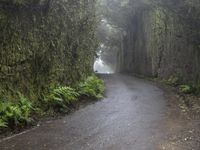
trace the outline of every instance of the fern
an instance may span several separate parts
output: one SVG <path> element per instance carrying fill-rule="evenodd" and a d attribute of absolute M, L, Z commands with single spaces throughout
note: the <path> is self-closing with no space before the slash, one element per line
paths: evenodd
<path fill-rule="evenodd" d="M 30 114 L 32 110 L 32 103 L 22 95 L 23 94 L 18 93 L 19 95 L 19 99 L 16 103 L 10 102 L 0 102 L 0 116 L 1 114 L 0 120 L 1 126 L 6 126 L 4 125 L 14 128 L 16 126 L 23 126 L 29 122 L 31 121 Z"/>
<path fill-rule="evenodd" d="M 98 78 L 95 76 L 91 76 L 89 77 L 83 82 L 79 84 L 79 93 L 82 95 L 89 97 L 96 98 L 98 99 L 103 97 L 103 94 L 105 89 L 103 81 Z"/>
<path fill-rule="evenodd" d="M 53 91 L 47 96 L 45 102 L 46 100 L 46 102 L 49 106 L 49 107 L 53 109 L 57 109 L 57 110 L 62 112 L 63 111 L 69 111 L 70 109 L 70 107 L 69 106 L 75 103 L 78 99 L 79 94 L 74 90 L 76 89 L 72 89 L 74 88 L 63 86 L 65 87 L 60 87 L 53 89 Z"/>
<path fill-rule="evenodd" d="M 25 96 L 20 93 L 17 94 L 19 94 L 19 98 L 18 107 L 21 109 L 22 117 L 21 117 L 24 121 L 29 122 L 31 121 L 30 114 L 33 109 L 34 111 L 33 105 L 32 107 L 32 102 L 28 100 Z"/>
<path fill-rule="evenodd" d="M 189 94 L 193 92 L 193 88 L 191 86 L 187 85 L 181 85 L 179 88 L 182 93 Z"/>
<path fill-rule="evenodd" d="M 54 94 L 55 98 L 62 99 L 63 99 L 63 100 L 66 104 L 70 104 L 76 101 L 77 101 L 77 97 L 80 95 L 75 91 L 76 90 L 70 87 L 60 87 L 58 88 L 53 91 L 53 96 Z"/>
<path fill-rule="evenodd" d="M 4 120 L 0 119 L 0 129 L 5 128 L 7 128 L 7 124 Z"/>

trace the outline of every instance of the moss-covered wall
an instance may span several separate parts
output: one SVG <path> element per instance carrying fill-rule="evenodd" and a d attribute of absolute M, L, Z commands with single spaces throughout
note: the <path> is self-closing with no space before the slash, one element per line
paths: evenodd
<path fill-rule="evenodd" d="M 197 36 L 194 37 L 193 33 L 197 34 L 200 28 L 192 28 L 192 26 L 187 26 L 187 20 L 182 20 L 179 15 L 169 10 L 165 9 L 161 7 L 155 7 L 151 8 L 150 7 L 137 9 L 135 14 L 133 14 L 132 19 L 128 24 L 130 24 L 127 30 L 127 34 L 124 38 L 124 53 L 125 51 L 124 60 L 124 71 L 133 72 L 139 74 L 156 77 L 164 79 L 170 78 L 171 76 L 178 77 L 182 83 L 189 84 L 193 84 L 197 85 L 199 81 L 200 73 L 200 48 L 197 42 L 195 44 L 194 40 L 198 41 L 197 40 Z"/>
<path fill-rule="evenodd" d="M 21 0 L 17 1 L 9 0 L 9 1 L 0 1 L 0 80 L 0 90 L 3 95 L 8 91 L 18 90 L 28 95 L 35 93 L 41 94 L 42 91 L 53 84 L 70 84 L 75 83 L 86 76 L 91 73 L 95 51 L 97 44 L 95 34 L 96 21 L 95 14 L 95 0 L 80 0 L 76 1 L 72 0 L 34 0 L 30 1 L 26 0 Z"/>

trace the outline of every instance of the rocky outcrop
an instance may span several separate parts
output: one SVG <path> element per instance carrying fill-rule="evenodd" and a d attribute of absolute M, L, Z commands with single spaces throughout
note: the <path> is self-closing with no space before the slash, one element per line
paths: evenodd
<path fill-rule="evenodd" d="M 124 37 L 124 45 L 123 49 L 124 53 L 124 64 L 121 70 L 128 72 L 165 79 L 172 77 L 178 77 L 182 83 L 193 84 L 198 84 L 200 77 L 200 51 L 198 46 L 192 41 L 191 33 L 177 15 L 168 11 L 158 7 L 151 9 L 143 7 L 137 10 L 135 14 L 131 18 L 128 22 L 129 26 L 126 30 L 127 34 Z"/>

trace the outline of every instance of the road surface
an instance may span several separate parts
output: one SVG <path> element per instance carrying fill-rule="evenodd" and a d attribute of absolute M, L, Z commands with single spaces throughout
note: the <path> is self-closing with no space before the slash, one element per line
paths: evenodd
<path fill-rule="evenodd" d="M 107 89 L 106 95 L 104 99 L 93 104 L 91 104 L 61 119 L 46 122 L 41 124 L 42 125 L 18 135 L 5 139 L 0 142 L 0 149 L 3 150 L 157 150 L 159 143 L 164 135 L 163 131 L 163 121 L 166 115 L 166 101 L 162 90 L 150 82 L 127 75 L 107 75 L 103 77 L 106 83 Z"/>

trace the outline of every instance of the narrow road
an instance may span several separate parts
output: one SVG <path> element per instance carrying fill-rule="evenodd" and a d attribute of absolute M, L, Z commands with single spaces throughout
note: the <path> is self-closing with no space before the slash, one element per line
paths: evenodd
<path fill-rule="evenodd" d="M 106 98 L 93 104 L 87 106 L 61 119 L 56 120 L 43 123 L 41 126 L 19 135 L 5 139 L 0 142 L 0 150 L 157 150 L 160 141 L 164 134 L 162 128 L 166 113 L 166 101 L 163 95 L 163 91 L 150 82 L 127 75 L 107 75 L 103 77 L 107 86 Z"/>

